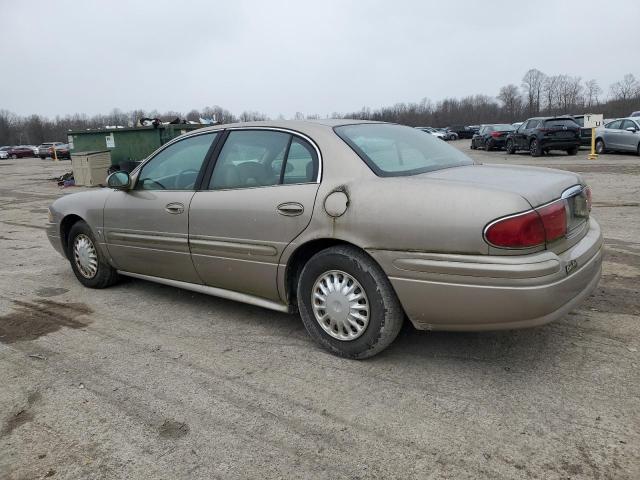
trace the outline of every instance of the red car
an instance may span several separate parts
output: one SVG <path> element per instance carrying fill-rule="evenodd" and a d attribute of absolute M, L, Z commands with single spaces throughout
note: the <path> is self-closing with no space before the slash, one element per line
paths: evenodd
<path fill-rule="evenodd" d="M 8 156 L 13 159 L 27 157 L 33 157 L 34 155 L 33 149 L 23 146 L 15 146 L 7 149 Z"/>

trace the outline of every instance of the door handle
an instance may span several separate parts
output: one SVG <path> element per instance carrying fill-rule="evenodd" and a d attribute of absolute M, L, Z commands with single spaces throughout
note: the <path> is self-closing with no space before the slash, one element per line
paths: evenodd
<path fill-rule="evenodd" d="M 287 202 L 281 204 L 277 206 L 277 210 L 279 214 L 286 216 L 296 216 L 300 215 L 304 212 L 304 208 L 302 204 L 295 202 Z"/>
<path fill-rule="evenodd" d="M 177 202 L 172 202 L 174 203 L 170 203 L 165 206 L 165 210 L 167 213 L 174 214 L 180 214 L 184 212 L 184 204 Z"/>

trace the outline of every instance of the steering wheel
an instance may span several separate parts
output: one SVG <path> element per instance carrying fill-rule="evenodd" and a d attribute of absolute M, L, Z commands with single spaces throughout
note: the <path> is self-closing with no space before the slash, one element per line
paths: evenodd
<path fill-rule="evenodd" d="M 159 182 L 154 180 L 150 178 L 145 178 L 141 180 L 144 186 L 146 187 L 147 182 L 148 183 L 151 183 L 157 185 L 162 189 L 165 189 L 166 191 L 166 187 Z M 148 189 L 146 188 L 143 189 Z"/>
<path fill-rule="evenodd" d="M 195 184 L 195 178 L 196 180 L 199 173 L 199 170 L 191 169 L 187 170 L 185 170 L 179 173 L 175 183 L 176 188 L 181 188 L 182 184 L 182 178 L 187 175 L 190 174 L 195 174 L 195 177 L 194 182 L 184 186 L 185 189 L 189 189 L 193 187 Z"/>

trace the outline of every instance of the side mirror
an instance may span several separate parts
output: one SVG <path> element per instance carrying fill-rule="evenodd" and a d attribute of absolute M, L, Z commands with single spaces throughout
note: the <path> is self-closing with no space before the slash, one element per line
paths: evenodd
<path fill-rule="evenodd" d="M 114 189 L 121 190 L 128 190 L 130 187 L 131 181 L 130 177 L 128 173 L 123 171 L 117 171 L 107 176 L 107 186 Z"/>
<path fill-rule="evenodd" d="M 634 133 L 638 130 L 637 129 L 633 127 L 627 127 L 626 130 L 627 131 Z"/>

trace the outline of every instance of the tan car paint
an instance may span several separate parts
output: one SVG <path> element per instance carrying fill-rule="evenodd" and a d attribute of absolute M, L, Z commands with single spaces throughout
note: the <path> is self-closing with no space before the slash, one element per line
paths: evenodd
<path fill-rule="evenodd" d="M 594 287 L 600 274 L 602 235 L 594 220 L 570 239 L 557 242 L 549 251 L 543 247 L 514 251 L 490 248 L 482 237 L 483 228 L 493 219 L 525 210 L 558 198 L 566 188 L 583 183 L 579 176 L 568 172 L 536 168 L 472 165 L 405 177 L 378 177 L 331 128 L 352 121 L 290 122 L 257 122 L 217 127 L 208 130 L 258 127 L 294 130 L 312 139 L 321 153 L 321 182 L 293 187 L 285 185 L 223 191 L 181 192 L 181 196 L 151 199 L 152 214 L 143 206 L 135 207 L 131 216 L 127 211 L 127 198 L 135 199 L 135 194 L 106 189 L 62 198 L 51 207 L 55 227 L 50 226 L 52 244 L 59 249 L 60 221 L 70 213 L 85 219 L 102 240 L 106 231 L 111 263 L 120 270 L 142 272 L 162 282 L 285 310 L 292 297 L 287 289 L 286 266 L 298 248 L 321 238 L 351 243 L 367 251 L 388 274 L 406 312 L 416 327 L 465 330 L 532 325 L 552 320 Z M 191 206 L 189 233 L 183 224 L 162 210 L 167 203 L 178 201 Z M 330 216 L 325 209 L 325 200 L 334 192 L 341 192 L 348 197 L 347 210 L 340 216 Z M 289 202 L 301 203 L 305 214 L 289 217 L 277 214 L 277 205 Z M 147 252 L 141 255 L 135 244 L 146 241 L 144 235 L 150 235 Z M 106 199 L 118 208 L 105 212 L 103 225 L 101 211 Z M 191 235 L 190 246 L 193 262 L 189 267 L 185 235 Z M 140 231 L 143 237 L 121 236 L 120 230 Z M 569 275 L 564 266 L 575 259 L 579 267 Z M 170 233 L 160 240 L 149 231 Z"/>

